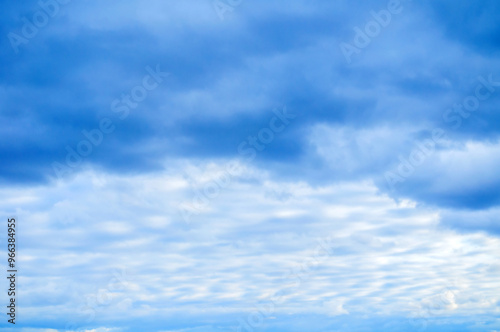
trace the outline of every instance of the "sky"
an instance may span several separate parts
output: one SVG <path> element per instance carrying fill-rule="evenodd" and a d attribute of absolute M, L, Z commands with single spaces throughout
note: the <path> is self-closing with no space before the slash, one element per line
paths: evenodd
<path fill-rule="evenodd" d="M 244 332 L 500 331 L 500 109 L 500 3 L 496 1 L 407 0 L 325 1 L 201 0 L 175 1 L 28 0 L 3 2 L 0 29 L 0 213 L 3 219 L 17 218 L 17 313 L 15 327 L 3 313 L 0 331 L 53 332 L 219 332 Z M 7 270 L 7 230 L 5 226 L 0 253 Z M 3 281 L 2 303 L 8 303 L 7 280 Z"/>

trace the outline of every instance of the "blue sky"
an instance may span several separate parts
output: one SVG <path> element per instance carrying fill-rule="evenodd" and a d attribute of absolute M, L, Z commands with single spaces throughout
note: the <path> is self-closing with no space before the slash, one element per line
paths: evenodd
<path fill-rule="evenodd" d="M 0 210 L 5 218 L 15 216 L 19 221 L 19 321 L 15 329 L 2 320 L 0 331 L 54 332 L 65 331 L 109 332 L 136 331 L 187 332 L 240 331 L 483 331 L 500 332 L 499 256 L 500 252 L 500 4 L 496 1 L 311 1 L 211 0 L 171 1 L 29 0 L 3 3 L 0 76 Z"/>

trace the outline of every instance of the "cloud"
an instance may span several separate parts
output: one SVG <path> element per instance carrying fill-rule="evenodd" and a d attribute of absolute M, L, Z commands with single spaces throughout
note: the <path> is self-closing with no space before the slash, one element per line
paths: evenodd
<path fill-rule="evenodd" d="M 3 214 L 18 217 L 24 246 L 20 260 L 23 270 L 24 314 L 28 323 L 40 321 L 36 317 L 43 317 L 46 323 L 59 325 L 63 316 L 84 326 L 84 320 L 91 316 L 99 325 L 131 326 L 147 317 L 152 322 L 144 328 L 155 330 L 162 317 L 168 317 L 171 327 L 207 324 L 206 316 L 219 317 L 220 326 L 227 328 L 252 312 L 253 308 L 279 293 L 283 300 L 269 317 L 280 317 L 266 320 L 266 326 L 276 326 L 289 312 L 298 315 L 319 315 L 324 322 L 337 315 L 350 319 L 357 315 L 385 316 L 389 315 L 409 316 L 422 301 L 430 300 L 444 288 L 453 286 L 457 294 L 455 307 L 444 307 L 435 316 L 493 312 L 500 297 L 493 284 L 495 270 L 491 263 L 500 245 L 498 238 L 479 233 L 466 234 L 439 228 L 440 211 L 416 208 L 413 202 L 396 203 L 368 182 L 349 182 L 333 185 L 311 186 L 304 182 L 276 180 L 261 169 L 247 168 L 241 173 L 186 224 L 178 208 L 188 202 L 224 169 L 226 162 L 207 164 L 180 164 L 168 171 L 145 175 L 121 176 L 89 170 L 68 181 L 23 190 L 27 198 L 17 202 L 18 210 L 12 211 L 6 197 L 19 196 L 13 189 L 1 191 Z M 320 241 L 327 239 L 332 251 L 316 264 L 309 264 Z M 309 266 L 307 273 L 294 278 L 302 266 Z"/>
<path fill-rule="evenodd" d="M 410 164 L 408 172 L 413 173 L 395 185 L 397 191 L 403 195 L 431 205 L 444 206 L 460 209 L 483 209 L 498 205 L 500 197 L 497 190 L 499 180 L 496 170 L 500 164 L 500 160 L 497 157 L 500 146 L 496 143 L 487 143 L 470 141 L 463 144 L 454 145 L 448 142 L 451 146 L 447 149 L 439 150 L 424 159 L 422 164 L 418 163 L 413 166 Z"/>

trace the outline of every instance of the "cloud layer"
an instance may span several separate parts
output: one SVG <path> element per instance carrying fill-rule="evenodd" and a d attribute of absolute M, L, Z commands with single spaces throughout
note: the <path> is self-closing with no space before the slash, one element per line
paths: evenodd
<path fill-rule="evenodd" d="M 441 330 L 500 331 L 497 257 L 499 248 L 500 84 L 500 4 L 492 0 L 465 4 L 450 0 L 337 2 L 196 0 L 187 2 L 151 0 L 147 2 L 42 0 L 6 3 L 1 24 L 0 105 L 0 193 L 2 214 L 20 219 L 21 294 L 19 314 L 26 331 L 196 331 L 243 331 L 247 329 L 267 331 L 362 331 Z M 257 309 L 273 300 L 273 309 Z"/>

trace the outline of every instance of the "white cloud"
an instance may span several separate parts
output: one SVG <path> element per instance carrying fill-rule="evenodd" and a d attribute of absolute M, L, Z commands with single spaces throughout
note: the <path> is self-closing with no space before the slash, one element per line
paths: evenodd
<path fill-rule="evenodd" d="M 258 169 L 248 167 L 249 175 L 240 174 L 209 203 L 209 208 L 194 216 L 190 225 L 184 223 L 178 211 L 180 203 L 191 200 L 194 194 L 183 172 L 187 168 L 196 176 L 216 175 L 226 167 L 223 162 L 209 166 L 170 167 L 169 172 L 125 177 L 90 171 L 80 174 L 70 182 L 42 188 L 34 187 L 26 190 L 34 199 L 22 202 L 17 211 L 24 247 L 19 256 L 25 279 L 23 292 L 28 300 L 23 315 L 35 317 L 84 319 L 85 306 L 91 306 L 98 321 L 118 319 L 172 316 L 187 310 L 195 314 L 210 313 L 216 315 L 250 311 L 254 304 L 282 291 L 286 293 L 276 312 L 340 315 L 363 313 L 408 315 L 453 282 L 457 290 L 453 305 L 443 307 L 439 315 L 461 314 L 465 312 L 486 313 L 494 311 L 500 294 L 494 283 L 495 269 L 491 266 L 500 248 L 500 240 L 485 234 L 461 234 L 438 227 L 440 218 L 439 211 L 418 208 L 410 202 L 397 203 L 382 194 L 369 182 L 351 182 L 313 187 L 304 183 L 276 181 Z M 332 254 L 315 265 L 301 283 L 290 277 L 290 271 L 296 271 L 314 255 L 317 239 L 331 238 Z M 11 196 L 10 190 L 2 190 L 0 208 L 6 214 L 10 207 L 2 198 Z M 126 271 L 123 283 L 112 282 L 116 271 Z M 286 192 L 286 198 L 273 194 L 276 189 Z M 50 305 L 45 304 L 49 288 Z M 41 269 L 52 272 L 45 275 L 39 273 Z M 62 216 L 68 216 L 73 221 L 68 223 Z M 103 181 L 90 181 L 97 177 Z"/>

